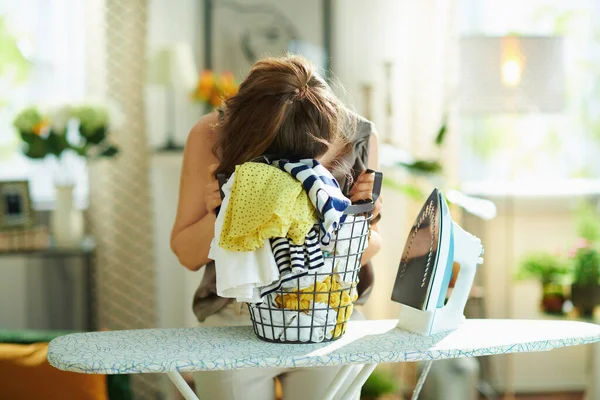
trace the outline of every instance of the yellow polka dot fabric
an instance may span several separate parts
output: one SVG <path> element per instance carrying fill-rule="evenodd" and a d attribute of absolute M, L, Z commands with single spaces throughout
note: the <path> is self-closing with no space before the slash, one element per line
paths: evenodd
<path fill-rule="evenodd" d="M 261 163 L 248 162 L 236 167 L 235 177 L 219 240 L 219 246 L 224 249 L 232 251 L 253 251 L 263 247 L 265 239 L 277 237 L 289 237 L 295 245 L 303 245 L 306 236 L 318 219 L 314 208 L 300 182 L 284 171 L 276 167 Z"/>
<path fill-rule="evenodd" d="M 342 285 L 330 276 L 321 282 L 317 282 L 316 285 L 312 285 L 303 289 L 298 292 L 291 292 L 281 295 L 275 296 L 275 302 L 279 308 L 308 312 L 310 310 L 311 302 L 315 302 L 328 304 L 333 310 L 337 312 L 337 323 L 332 333 L 334 338 L 341 336 L 346 331 L 346 323 L 351 317 L 353 310 L 353 303 L 358 297 L 356 291 L 350 288 L 344 289 Z"/>

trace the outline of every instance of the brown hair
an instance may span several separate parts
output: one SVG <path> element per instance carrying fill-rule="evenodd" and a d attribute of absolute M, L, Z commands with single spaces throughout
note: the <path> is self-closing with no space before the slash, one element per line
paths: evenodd
<path fill-rule="evenodd" d="M 241 85 L 237 94 L 227 100 L 221 110 L 222 118 L 219 124 L 221 137 L 214 149 L 215 154 L 221 161 L 216 173 L 224 173 L 228 175 L 234 172 L 235 166 L 265 156 L 280 159 L 316 158 L 322 156 L 333 145 L 339 148 L 333 165 L 325 165 L 331 169 L 344 170 L 344 164 L 338 160 L 350 150 L 351 146 L 344 133 L 347 126 L 348 114 L 327 83 L 315 74 L 314 67 L 304 58 L 297 56 L 289 56 L 280 58 L 267 58 L 257 62 Z"/>

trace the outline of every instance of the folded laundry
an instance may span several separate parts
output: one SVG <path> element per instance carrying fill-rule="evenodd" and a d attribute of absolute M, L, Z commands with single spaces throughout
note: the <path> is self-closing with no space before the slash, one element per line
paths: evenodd
<path fill-rule="evenodd" d="M 215 237 L 212 242 L 208 256 L 215 261 L 215 267 L 217 294 L 222 297 L 234 298 L 241 302 L 261 302 L 260 288 L 270 285 L 279 280 L 279 272 L 268 239 L 263 240 L 263 246 L 254 251 L 248 252 L 231 251 L 221 248 L 217 243 L 226 213 L 230 205 L 230 199 L 231 189 L 236 179 L 235 172 L 221 188 L 225 195 L 218 215 L 215 222 Z"/>
<path fill-rule="evenodd" d="M 226 210 L 219 239 L 219 246 L 225 249 L 233 251 L 253 251 L 263 246 L 265 239 L 276 237 L 289 237 L 295 245 L 303 244 L 307 234 L 313 227 L 317 220 L 317 216 L 314 208 L 300 182 L 278 168 L 267 164 L 254 162 L 248 162 L 237 166 L 235 172 L 236 178 L 231 189 L 229 205 Z"/>

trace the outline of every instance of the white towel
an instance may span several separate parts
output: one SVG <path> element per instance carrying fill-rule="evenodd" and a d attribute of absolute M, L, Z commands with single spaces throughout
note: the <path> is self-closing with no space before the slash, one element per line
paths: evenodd
<path fill-rule="evenodd" d="M 215 232 L 208 256 L 215 261 L 215 266 L 217 290 L 217 294 L 222 297 L 235 299 L 239 302 L 255 303 L 262 302 L 262 298 L 260 294 L 260 288 L 267 286 L 279 280 L 279 271 L 272 252 L 270 243 L 267 239 L 262 247 L 252 252 L 237 252 L 224 249 L 218 246 L 218 239 L 220 235 L 229 201 L 232 186 L 235 178 L 233 173 L 227 182 L 221 187 L 225 195 L 218 215 L 215 222 Z"/>
<path fill-rule="evenodd" d="M 327 309 L 329 305 L 322 303 L 315 303 L 311 302 L 310 308 L 316 310 L 312 313 L 306 313 L 301 311 L 291 310 L 276 310 L 276 306 L 271 305 L 272 310 L 252 306 L 251 310 L 256 321 L 264 323 L 264 334 L 263 331 L 263 325 L 257 324 L 256 328 L 259 334 L 271 340 L 310 342 L 322 342 L 325 338 L 331 339 L 337 320 L 337 312 L 332 309 Z"/>

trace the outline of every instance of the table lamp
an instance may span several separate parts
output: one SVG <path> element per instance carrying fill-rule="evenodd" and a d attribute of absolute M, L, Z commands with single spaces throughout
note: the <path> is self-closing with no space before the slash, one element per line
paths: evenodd
<path fill-rule="evenodd" d="M 563 38 L 548 36 L 506 36 L 502 37 L 468 36 L 460 39 L 460 100 L 459 107 L 461 112 L 509 112 L 513 113 L 532 112 L 558 112 L 563 110 L 565 98 L 563 50 Z"/>
<path fill-rule="evenodd" d="M 166 151 L 181 151 L 183 146 L 176 144 L 174 136 L 175 114 L 175 100 L 177 93 L 185 92 L 186 96 L 195 86 L 197 82 L 198 72 L 190 45 L 186 43 L 174 43 L 165 46 L 156 51 L 151 58 L 148 67 L 147 83 L 164 87 L 166 93 L 167 135 L 166 144 L 159 150 Z"/>

